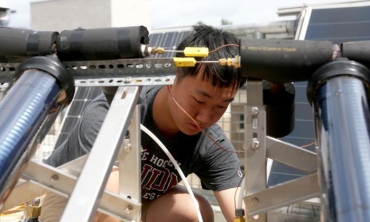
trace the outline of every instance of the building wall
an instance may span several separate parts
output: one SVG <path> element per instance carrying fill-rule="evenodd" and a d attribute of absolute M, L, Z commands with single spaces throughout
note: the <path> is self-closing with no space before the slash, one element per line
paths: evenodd
<path fill-rule="evenodd" d="M 150 0 L 136 0 L 132 1 L 118 0 L 111 0 L 111 27 L 115 27 L 139 25 L 144 25 L 149 31 L 151 28 Z"/>
<path fill-rule="evenodd" d="M 151 24 L 150 17 L 150 0 L 137 0 L 133 1 L 127 0 L 52 0 L 48 1 L 32 2 L 30 7 L 31 13 L 31 29 L 43 31 L 59 31 L 75 29 L 81 27 L 86 29 L 95 28 L 120 27 L 143 25 L 149 29 Z"/>
<path fill-rule="evenodd" d="M 86 28 L 94 28 L 111 27 L 111 1 L 91 0 L 51 0 L 53 1 L 32 2 L 30 7 L 31 13 L 31 29 L 43 31 L 59 31 L 75 29 L 79 27 Z"/>

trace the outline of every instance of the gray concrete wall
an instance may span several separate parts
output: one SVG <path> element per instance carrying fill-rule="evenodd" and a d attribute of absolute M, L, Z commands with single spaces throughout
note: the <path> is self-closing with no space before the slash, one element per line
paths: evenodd
<path fill-rule="evenodd" d="M 51 0 L 53 1 L 32 2 L 30 7 L 31 13 L 31 29 L 42 31 L 58 31 L 75 29 L 79 27 L 86 28 L 94 28 L 111 27 L 111 1 L 93 0 Z"/>
<path fill-rule="evenodd" d="M 150 0 L 111 0 L 111 27 L 120 27 L 133 26 L 142 25 L 146 27 L 150 32 L 151 26 Z"/>
<path fill-rule="evenodd" d="M 128 26 L 143 25 L 150 29 L 150 0 L 137 0 L 133 1 L 129 0 L 52 0 L 48 1 L 32 2 L 30 7 L 31 13 L 31 29 L 42 31 L 59 31 L 75 29 L 81 27 L 86 29 L 91 28 L 124 27 Z"/>

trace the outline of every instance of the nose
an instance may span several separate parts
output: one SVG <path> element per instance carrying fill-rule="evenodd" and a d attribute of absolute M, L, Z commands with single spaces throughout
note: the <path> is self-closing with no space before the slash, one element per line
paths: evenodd
<path fill-rule="evenodd" d="M 211 123 L 212 121 L 212 110 L 208 109 L 209 110 L 203 110 L 199 111 L 196 117 L 196 119 L 199 123 L 200 121 L 200 125 L 207 124 Z"/>

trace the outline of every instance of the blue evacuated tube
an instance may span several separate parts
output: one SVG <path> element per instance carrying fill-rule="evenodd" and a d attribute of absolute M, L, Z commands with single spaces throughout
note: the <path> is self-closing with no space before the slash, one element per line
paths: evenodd
<path fill-rule="evenodd" d="M 316 76 L 322 76 L 326 79 L 316 86 L 315 92 L 313 96 L 316 120 L 316 132 L 318 140 L 318 154 L 321 161 L 319 168 L 319 175 L 321 175 L 322 198 L 322 205 L 324 210 L 325 218 L 331 218 L 331 221 L 345 222 L 349 221 L 364 222 L 370 221 L 370 124 L 368 80 L 370 73 L 367 68 L 356 62 L 343 60 L 334 62 L 328 65 L 319 71 Z"/>
<path fill-rule="evenodd" d="M 0 102 L 0 201 L 0 210 L 7 197 L 21 174 L 21 169 L 30 159 L 50 127 L 54 119 L 52 116 L 57 115 L 59 111 L 65 107 L 71 99 L 63 100 L 66 96 L 69 97 L 74 94 L 74 85 L 72 77 L 65 77 L 68 73 L 60 64 L 56 59 L 41 57 L 26 61 L 23 70 L 18 71 L 19 77 L 12 85 Z M 70 83 L 62 84 L 60 80 L 64 81 L 67 79 Z M 65 88 L 66 84 L 69 88 L 66 93 Z M 70 88 L 72 83 L 73 89 Z"/>

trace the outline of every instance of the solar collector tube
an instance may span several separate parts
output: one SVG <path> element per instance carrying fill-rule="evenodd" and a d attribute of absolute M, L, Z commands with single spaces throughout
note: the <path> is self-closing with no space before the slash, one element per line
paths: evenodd
<path fill-rule="evenodd" d="M 25 167 L 25 166 L 41 143 L 43 139 L 46 135 L 57 115 L 65 106 L 71 102 L 74 94 L 74 82 L 72 77 L 59 61 L 52 57 L 34 57 L 25 61 L 18 67 L 16 80 L 6 92 L 0 103 L 0 206 L 0 210 Z"/>

